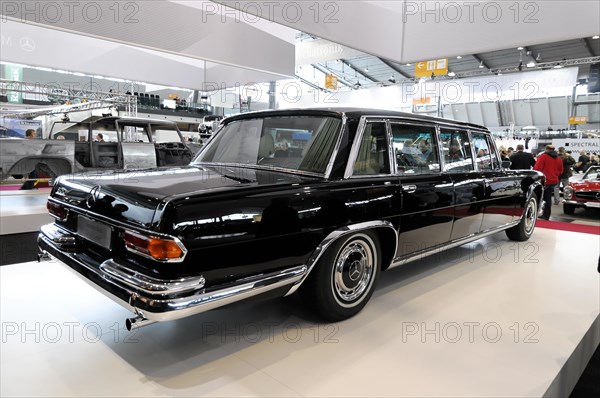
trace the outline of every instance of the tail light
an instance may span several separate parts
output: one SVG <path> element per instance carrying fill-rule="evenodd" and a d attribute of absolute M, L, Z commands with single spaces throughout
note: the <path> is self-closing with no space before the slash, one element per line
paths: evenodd
<path fill-rule="evenodd" d="M 60 221 L 64 221 L 68 218 L 69 210 L 59 204 L 54 202 L 48 201 L 47 204 L 47 208 L 49 212 L 49 214 L 55 218 Z"/>
<path fill-rule="evenodd" d="M 151 259 L 164 262 L 182 262 L 187 252 L 187 251 L 183 244 L 176 238 L 168 238 L 153 236 L 146 236 L 130 231 L 125 231 L 124 236 L 124 240 L 127 250 L 131 251 Z"/>

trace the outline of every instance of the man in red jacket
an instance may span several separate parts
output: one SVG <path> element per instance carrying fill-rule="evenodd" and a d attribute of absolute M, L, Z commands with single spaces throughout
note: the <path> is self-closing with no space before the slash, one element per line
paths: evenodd
<path fill-rule="evenodd" d="M 534 166 L 534 170 L 541 171 L 546 177 L 545 187 L 543 195 L 544 206 L 543 209 L 543 214 L 539 219 L 549 220 L 551 214 L 552 198 L 553 192 L 555 187 L 559 182 L 560 175 L 563 173 L 563 164 L 562 160 L 558 155 L 553 145 L 547 145 L 545 148 L 545 152 L 539 155 Z"/>

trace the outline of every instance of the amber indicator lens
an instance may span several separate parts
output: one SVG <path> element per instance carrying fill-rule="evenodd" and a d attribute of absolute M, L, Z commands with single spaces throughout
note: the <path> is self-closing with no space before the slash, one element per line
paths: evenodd
<path fill-rule="evenodd" d="M 177 259 L 183 257 L 183 251 L 175 241 L 157 238 L 155 237 L 148 237 L 127 231 L 124 233 L 124 240 L 127 248 L 129 249 L 151 257 L 158 260 L 173 259 Z"/>

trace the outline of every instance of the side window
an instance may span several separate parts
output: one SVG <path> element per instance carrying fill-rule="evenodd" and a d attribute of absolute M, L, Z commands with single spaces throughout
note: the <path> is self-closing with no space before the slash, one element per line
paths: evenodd
<path fill-rule="evenodd" d="M 442 145 L 444 156 L 444 171 L 449 172 L 468 172 L 474 170 L 472 155 L 468 134 L 466 131 L 461 131 L 452 129 L 442 128 L 440 136 L 442 141 Z"/>
<path fill-rule="evenodd" d="M 368 122 L 365 127 L 362 137 L 356 161 L 354 165 L 354 170 L 353 175 L 371 175 L 390 174 L 388 143 L 386 130 L 386 126 L 384 122 Z"/>
<path fill-rule="evenodd" d="M 472 138 L 475 151 L 477 168 L 481 171 L 485 171 L 492 170 L 494 166 L 492 159 L 492 155 L 489 143 L 485 134 L 477 132 L 472 132 Z"/>
<path fill-rule="evenodd" d="M 397 172 L 400 174 L 408 174 L 427 173 L 440 170 L 440 164 L 438 158 L 438 153 L 435 141 L 435 128 L 430 126 L 423 126 L 408 124 L 392 123 L 391 126 L 392 131 L 394 152 L 396 160 Z"/>
<path fill-rule="evenodd" d="M 122 142 L 149 142 L 145 127 L 137 126 L 120 126 L 122 130 L 121 131 L 121 136 Z"/>

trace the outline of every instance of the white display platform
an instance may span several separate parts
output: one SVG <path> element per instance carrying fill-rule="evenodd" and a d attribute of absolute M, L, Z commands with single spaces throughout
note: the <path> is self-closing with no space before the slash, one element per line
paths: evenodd
<path fill-rule="evenodd" d="M 21 191 L 2 191 L 0 194 L 0 235 L 5 235 L 40 231 L 39 230 L 41 226 L 52 222 L 53 218 L 49 216 L 46 204 L 50 189 L 39 189 L 41 190 Z"/>
<path fill-rule="evenodd" d="M 364 310 L 352 319 L 335 324 L 317 324 L 294 297 L 255 303 L 243 303 L 178 321 L 151 325 L 133 334 L 122 329 L 129 312 L 94 290 L 59 263 L 27 263 L 0 267 L 0 291 L 2 335 L 0 374 L 0 396 L 278 396 L 360 397 L 367 396 L 453 396 L 503 397 L 568 396 L 599 341 L 600 276 L 596 270 L 600 243 L 599 236 L 538 228 L 530 241 L 518 244 L 507 240 L 503 233 L 381 274 L 375 294 Z"/>

